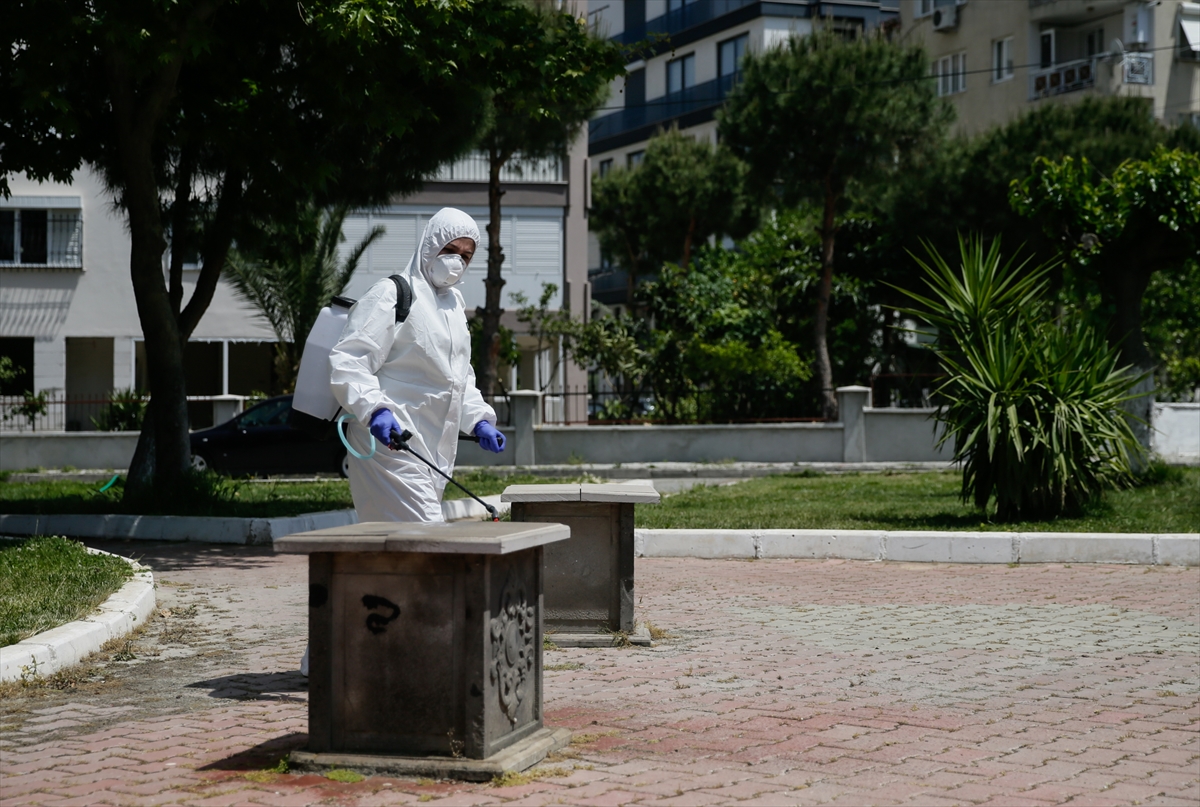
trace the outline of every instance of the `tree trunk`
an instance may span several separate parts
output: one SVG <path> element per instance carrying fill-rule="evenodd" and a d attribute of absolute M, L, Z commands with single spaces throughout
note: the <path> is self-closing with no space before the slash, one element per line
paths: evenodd
<path fill-rule="evenodd" d="M 1151 272 L 1142 270 L 1137 267 L 1158 265 L 1151 251 L 1136 255 L 1118 254 L 1106 270 L 1101 273 L 1101 300 L 1113 313 L 1109 327 L 1108 342 L 1119 350 L 1122 363 L 1131 365 L 1137 374 L 1150 374 L 1133 388 L 1129 393 L 1141 396 L 1125 402 L 1124 409 L 1132 416 L 1130 426 L 1145 452 L 1150 450 L 1151 417 L 1154 400 L 1154 360 L 1145 343 L 1142 327 L 1142 303 L 1144 294 L 1151 278 Z"/>
<path fill-rule="evenodd" d="M 689 268 L 696 226 L 696 218 L 693 214 L 689 219 L 688 229 L 685 235 L 680 266 L 685 271 Z"/>
<path fill-rule="evenodd" d="M 117 131 L 118 169 L 131 240 L 131 278 L 146 350 L 148 386 L 151 398 L 143 430 L 153 429 L 152 439 L 138 441 L 146 449 L 135 454 L 136 463 L 130 469 L 125 496 L 134 496 L 145 491 L 150 479 L 154 484 L 174 482 L 185 474 L 191 464 L 183 357 L 183 345 L 161 261 L 166 247 L 154 157 L 155 128 L 176 88 L 182 57 L 176 57 L 142 85 L 134 77 L 123 54 L 115 50 L 108 56 L 107 71 L 113 98 L 113 118 Z"/>
<path fill-rule="evenodd" d="M 828 349 L 828 312 L 831 295 L 836 229 L 836 206 L 838 198 L 827 179 L 824 203 L 824 211 L 821 231 L 822 249 L 822 271 L 817 293 L 817 301 L 814 322 L 814 340 L 819 379 L 821 386 L 822 416 L 828 420 L 836 420 L 838 416 L 837 399 L 833 388 L 832 367 Z"/>
<path fill-rule="evenodd" d="M 489 150 L 489 173 L 488 196 L 489 208 L 487 268 L 485 306 L 476 312 L 482 319 L 481 335 L 483 350 L 483 366 L 478 374 L 478 387 L 485 396 L 494 394 L 498 377 L 499 352 L 501 345 L 500 323 L 503 310 L 501 306 L 502 287 L 506 284 L 501 274 L 504 256 L 501 244 L 501 199 L 504 192 L 500 186 L 500 171 L 511 156 L 493 148 Z"/>

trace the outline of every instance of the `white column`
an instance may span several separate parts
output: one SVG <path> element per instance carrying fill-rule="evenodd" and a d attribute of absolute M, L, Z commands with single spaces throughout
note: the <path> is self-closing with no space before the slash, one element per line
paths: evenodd
<path fill-rule="evenodd" d="M 65 338 L 61 336 L 46 338 L 37 337 L 34 343 L 33 392 L 51 389 L 56 390 L 61 394 L 65 389 L 66 363 Z"/>
<path fill-rule="evenodd" d="M 839 418 L 843 425 L 843 462 L 865 462 L 867 458 L 867 448 L 866 444 L 864 410 L 869 405 L 870 388 L 863 386 L 845 386 L 836 389 L 839 407 Z"/>
<path fill-rule="evenodd" d="M 222 340 L 222 380 L 221 395 L 229 395 L 229 340 Z"/>
<path fill-rule="evenodd" d="M 120 390 L 132 388 L 135 382 L 135 366 L 134 340 L 130 337 L 117 337 L 113 338 L 113 390 Z"/>

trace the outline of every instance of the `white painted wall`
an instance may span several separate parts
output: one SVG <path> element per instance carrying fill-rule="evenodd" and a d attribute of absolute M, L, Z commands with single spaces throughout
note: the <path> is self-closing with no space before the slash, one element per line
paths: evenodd
<path fill-rule="evenodd" d="M 1168 462 L 1193 464 L 1200 463 L 1200 403 L 1157 403 L 1153 404 L 1151 442 L 1152 452 Z"/>
<path fill-rule="evenodd" d="M 83 270 L 0 269 L 0 336 L 33 336 L 39 339 L 110 336 L 142 338 L 130 277 L 130 245 L 123 214 L 113 209 L 112 201 L 95 175 L 85 168 L 76 173 L 72 184 L 38 183 L 21 176 L 8 178 L 13 196 L 36 195 L 78 197 L 83 203 Z M 222 282 L 195 336 L 259 340 L 273 338 L 269 330 L 253 319 L 250 308 L 234 299 L 231 287 Z M 187 272 L 184 279 L 185 300 L 189 299 L 199 272 Z"/>

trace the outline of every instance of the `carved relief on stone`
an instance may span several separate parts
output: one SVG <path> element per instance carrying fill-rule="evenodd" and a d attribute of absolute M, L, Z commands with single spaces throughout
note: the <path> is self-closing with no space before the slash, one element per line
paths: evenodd
<path fill-rule="evenodd" d="M 536 609 L 527 602 L 524 586 L 510 575 L 502 591 L 498 614 L 490 620 L 491 650 L 490 677 L 498 692 L 502 710 L 512 724 L 516 725 L 520 704 L 525 698 L 535 658 Z"/>

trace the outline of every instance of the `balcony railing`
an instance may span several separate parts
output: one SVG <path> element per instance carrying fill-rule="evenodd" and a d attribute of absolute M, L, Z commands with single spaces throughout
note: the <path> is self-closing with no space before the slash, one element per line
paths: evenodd
<path fill-rule="evenodd" d="M 668 121 L 689 113 L 721 105 L 739 77 L 740 73 L 734 73 L 709 81 L 698 84 L 681 91 L 645 101 L 644 105 L 627 108 L 592 120 L 589 125 L 589 141 L 594 143 L 634 129 Z"/>
<path fill-rule="evenodd" d="M 509 161 L 501 170 L 500 178 L 503 183 L 560 183 L 564 182 L 561 158 L 555 157 L 536 159 L 525 159 L 518 156 Z M 443 166 L 435 174 L 428 177 L 428 181 L 445 182 L 462 182 L 485 183 L 489 181 L 489 160 L 487 155 L 480 152 L 474 152 L 456 162 Z"/>
<path fill-rule="evenodd" d="M 1088 89 L 1096 85 L 1096 58 L 1090 58 L 1065 63 L 1033 73 L 1030 78 L 1030 99 L 1038 99 Z"/>
<path fill-rule="evenodd" d="M 632 27 L 615 37 L 621 44 L 633 44 L 641 41 L 654 34 L 672 35 L 754 3 L 760 0 L 697 0 L 685 4 L 679 8 Z"/>

